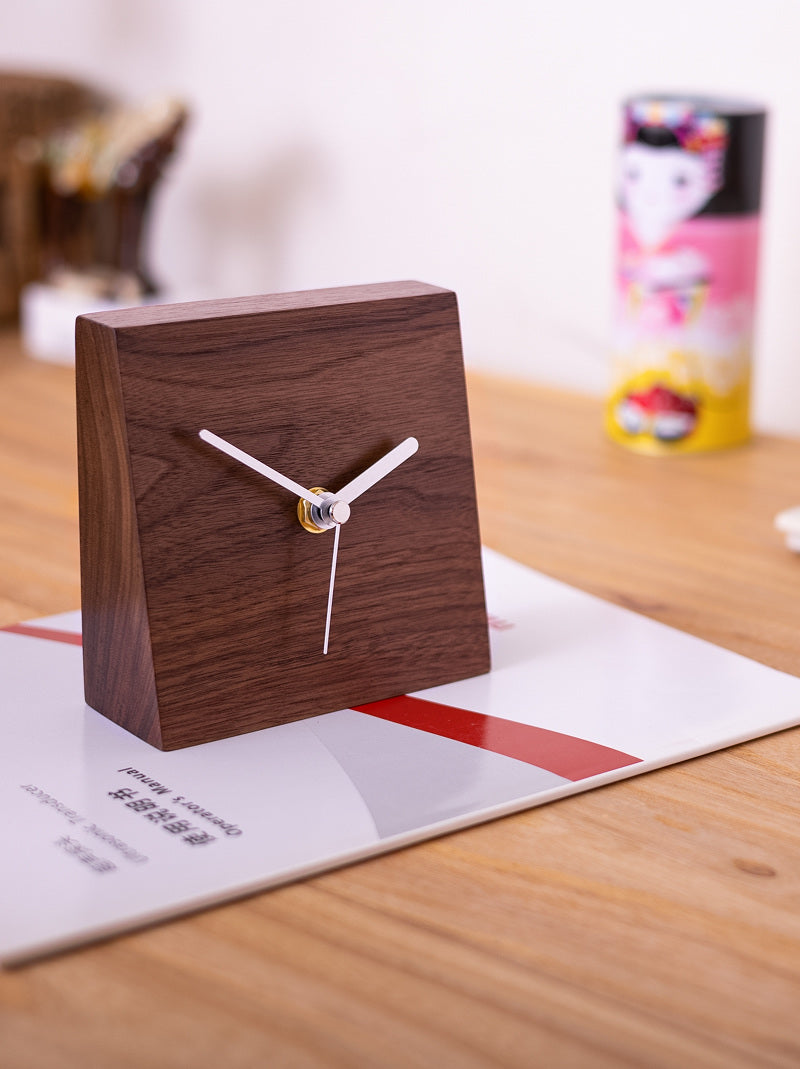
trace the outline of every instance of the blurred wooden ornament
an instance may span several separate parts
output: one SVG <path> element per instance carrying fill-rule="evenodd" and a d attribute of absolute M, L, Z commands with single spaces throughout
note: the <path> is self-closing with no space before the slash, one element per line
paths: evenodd
<path fill-rule="evenodd" d="M 34 73 L 3 71 L 0 75 L 0 320 L 12 320 L 17 316 L 19 295 L 23 286 L 40 275 L 42 249 L 39 158 L 41 141 L 58 129 L 101 106 L 104 100 L 97 91 L 74 80 Z"/>

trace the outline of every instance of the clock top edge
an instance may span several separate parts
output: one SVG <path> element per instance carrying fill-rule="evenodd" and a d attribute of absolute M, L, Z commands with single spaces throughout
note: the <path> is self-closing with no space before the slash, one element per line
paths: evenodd
<path fill-rule="evenodd" d="M 453 290 L 413 280 L 346 286 L 178 303 L 145 305 L 81 315 L 77 318 L 116 330 L 134 327 L 144 327 L 172 323 L 185 323 L 233 317 L 238 317 L 315 308 L 437 295 L 454 295 Z"/>

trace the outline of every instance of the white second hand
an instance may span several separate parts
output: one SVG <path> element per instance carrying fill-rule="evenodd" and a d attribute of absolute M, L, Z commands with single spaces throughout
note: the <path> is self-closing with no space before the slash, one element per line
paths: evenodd
<path fill-rule="evenodd" d="M 334 586 L 339 540 L 341 525 L 337 524 L 335 530 L 330 579 L 326 618 L 323 655 L 327 654 L 328 648 Z"/>

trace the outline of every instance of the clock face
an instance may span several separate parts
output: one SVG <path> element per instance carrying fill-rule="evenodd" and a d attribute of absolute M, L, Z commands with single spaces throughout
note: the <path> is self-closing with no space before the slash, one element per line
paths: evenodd
<path fill-rule="evenodd" d="M 488 670 L 488 648 L 467 408 L 455 296 L 417 283 L 281 296 L 88 316 L 79 335 L 79 397 L 86 679 L 89 704 L 129 727 L 126 700 L 147 730 L 131 727 L 165 749 L 214 739 L 437 685 Z M 335 494 L 411 437 L 419 447 L 350 502 L 345 522 L 315 534 L 298 519 L 298 495 L 198 437 L 203 428 L 304 488 L 322 488 Z M 335 541 L 337 548 L 333 597 L 330 586 Z"/>

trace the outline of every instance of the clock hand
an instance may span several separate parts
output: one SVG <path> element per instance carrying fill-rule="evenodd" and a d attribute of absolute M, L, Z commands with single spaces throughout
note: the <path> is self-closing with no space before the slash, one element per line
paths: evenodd
<path fill-rule="evenodd" d="M 306 489 L 267 465 L 259 461 L 240 449 L 206 429 L 202 429 L 198 432 L 201 439 L 260 474 L 312 504 L 322 506 L 324 502 L 320 496 Z"/>
<path fill-rule="evenodd" d="M 350 515 L 349 504 L 418 450 L 418 442 L 414 437 L 409 437 L 350 482 L 335 495 L 329 514 L 328 520 L 334 522 L 335 530 L 326 616 L 323 650 L 323 655 L 327 655 L 328 649 L 335 576 L 341 527 Z"/>
<path fill-rule="evenodd" d="M 335 495 L 338 500 L 349 504 L 374 485 L 417 451 L 419 446 L 417 439 L 409 437 L 351 481 Z"/>
<path fill-rule="evenodd" d="M 336 524 L 335 531 L 331 568 L 324 638 L 323 655 L 327 655 L 331 616 L 335 575 L 337 561 L 339 540 L 341 528 L 341 524 Z"/>

